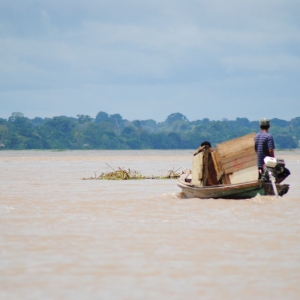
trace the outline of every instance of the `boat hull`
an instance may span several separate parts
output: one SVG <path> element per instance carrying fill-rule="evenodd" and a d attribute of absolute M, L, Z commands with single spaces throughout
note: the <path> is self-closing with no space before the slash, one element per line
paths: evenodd
<path fill-rule="evenodd" d="M 247 199 L 255 197 L 257 194 L 264 195 L 275 195 L 271 184 L 269 183 L 262 182 L 258 180 L 244 183 L 224 185 L 208 186 L 195 186 L 180 179 L 179 178 L 177 184 L 182 190 L 182 191 L 187 198 L 196 198 L 207 199 L 211 198 L 216 199 L 222 198 L 223 199 Z M 287 193 L 290 185 L 282 184 L 275 184 L 279 195 L 281 196 Z"/>

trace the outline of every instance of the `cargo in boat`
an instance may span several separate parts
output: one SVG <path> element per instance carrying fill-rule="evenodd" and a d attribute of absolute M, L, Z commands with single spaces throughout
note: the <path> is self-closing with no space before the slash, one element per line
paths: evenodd
<path fill-rule="evenodd" d="M 285 178 L 281 177 L 276 184 L 275 179 L 273 183 L 268 178 L 264 180 L 258 180 L 257 158 L 254 148 L 254 142 L 255 132 L 217 145 L 215 149 L 207 145 L 198 148 L 194 154 L 192 164 L 192 170 L 191 174 L 183 174 L 179 179 L 177 183 L 186 197 L 190 198 L 193 197 L 205 199 L 212 198 L 216 199 L 220 198 L 237 199 L 245 199 L 254 197 L 258 194 L 263 195 L 277 195 L 281 196 L 287 193 L 289 189 L 289 185 L 285 184 L 278 184 Z M 280 164 L 280 171 L 276 170 L 272 164 L 266 172 L 270 171 L 278 179 L 277 173 L 284 170 Z M 285 175 L 288 176 L 290 172 L 286 172 Z"/>

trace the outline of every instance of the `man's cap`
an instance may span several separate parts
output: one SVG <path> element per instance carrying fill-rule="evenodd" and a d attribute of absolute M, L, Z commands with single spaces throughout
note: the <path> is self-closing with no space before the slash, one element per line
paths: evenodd
<path fill-rule="evenodd" d="M 270 124 L 270 120 L 266 118 L 262 118 L 260 121 L 260 125 L 263 126 L 269 126 Z"/>

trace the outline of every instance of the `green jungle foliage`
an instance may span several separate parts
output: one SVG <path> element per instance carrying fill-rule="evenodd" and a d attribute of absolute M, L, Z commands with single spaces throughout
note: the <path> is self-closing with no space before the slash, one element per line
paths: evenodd
<path fill-rule="evenodd" d="M 204 141 L 209 141 L 213 147 L 217 144 L 250 133 L 259 131 L 259 121 L 250 121 L 246 118 L 239 118 L 232 120 L 213 121 L 206 118 L 190 122 L 182 113 L 173 113 L 163 122 L 158 123 L 154 120 L 138 120 L 130 121 L 123 119 L 120 114 L 110 114 L 100 111 L 94 119 L 87 115 L 77 115 L 77 118 L 62 116 L 50 118 L 39 118 L 29 119 L 19 112 L 15 112 L 7 119 L 0 118 L 0 149 L 196 149 Z M 289 121 L 272 118 L 270 132 L 273 136 L 277 149 L 293 149 L 299 147 L 300 135 L 300 116 Z"/>

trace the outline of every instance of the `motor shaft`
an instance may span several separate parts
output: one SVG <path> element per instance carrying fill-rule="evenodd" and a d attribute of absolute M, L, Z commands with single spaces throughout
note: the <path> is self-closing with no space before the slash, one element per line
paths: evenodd
<path fill-rule="evenodd" d="M 277 199 L 278 197 L 278 193 L 275 182 L 275 178 L 270 170 L 268 172 L 270 181 L 271 181 L 274 192 L 274 193 L 276 196 Z"/>

